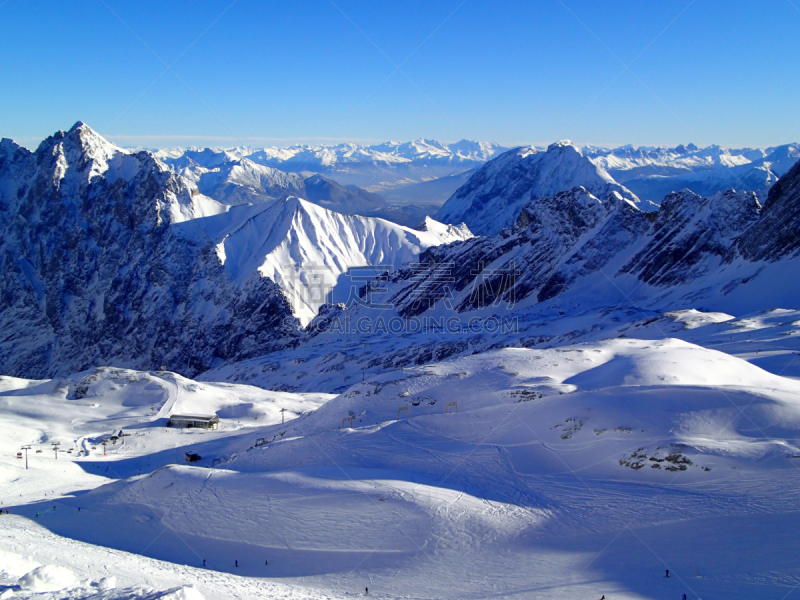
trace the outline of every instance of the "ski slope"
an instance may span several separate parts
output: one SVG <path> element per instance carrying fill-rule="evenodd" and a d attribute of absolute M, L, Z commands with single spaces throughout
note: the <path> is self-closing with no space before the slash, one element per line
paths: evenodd
<path fill-rule="evenodd" d="M 797 502 L 800 498 L 800 381 L 772 374 L 741 358 L 677 338 L 643 339 L 617 338 L 547 349 L 505 348 L 371 376 L 335 396 L 274 393 L 243 385 L 192 382 L 171 374 L 103 369 L 45 383 L 4 378 L 0 401 L 0 425 L 15 433 L 2 442 L 4 455 L 10 457 L 25 437 L 42 446 L 53 439 L 91 440 L 119 426 L 135 433 L 105 455 L 91 448 L 88 456 L 36 454 L 27 475 L 18 460 L 1 462 L 0 474 L 23 495 L 12 500 L 13 521 L 3 521 L 0 551 L 33 557 L 29 563 L 6 559 L 1 582 L 12 586 L 34 562 L 65 567 L 82 583 L 57 597 L 147 597 L 146 586 L 160 592 L 191 584 L 202 597 L 344 598 L 365 593 L 382 598 L 681 598 L 781 598 L 800 582 Z M 664 318 L 689 335 L 722 336 L 721 326 L 767 330 L 776 312 L 741 321 L 729 315 L 682 311 Z M 223 417 L 220 430 L 183 433 L 162 426 L 166 415 L 174 411 L 215 413 Z M 91 596 L 107 576 L 117 576 L 117 591 Z M 289 409 L 295 418 L 280 424 L 278 407 Z M 187 450 L 203 456 L 190 465 L 182 458 Z"/>

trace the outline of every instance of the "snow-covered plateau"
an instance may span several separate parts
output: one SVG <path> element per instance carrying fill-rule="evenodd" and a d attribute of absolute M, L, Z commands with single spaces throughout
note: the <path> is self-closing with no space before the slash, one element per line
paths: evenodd
<path fill-rule="evenodd" d="M 371 202 L 369 194 L 258 161 L 258 150 L 146 152 L 121 149 L 80 123 L 30 152 L 6 139 L 0 147 L 0 600 L 343 599 L 366 595 L 386 599 L 664 599 L 787 600 L 800 586 L 800 164 L 786 164 L 765 189 L 675 190 L 651 204 L 613 173 L 637 169 L 738 169 L 779 152 L 678 149 L 579 149 L 566 142 L 501 152 L 494 144 L 421 142 L 371 147 L 383 165 L 421 160 L 476 169 L 438 213 L 414 228 L 325 207 L 325 202 Z M 352 148 L 313 150 L 320 164 L 357 163 L 364 149 Z M 310 160 L 309 150 L 272 149 L 270 161 Z M 315 186 L 327 190 L 315 201 L 305 198 Z M 180 416 L 210 428 L 181 426 Z"/>

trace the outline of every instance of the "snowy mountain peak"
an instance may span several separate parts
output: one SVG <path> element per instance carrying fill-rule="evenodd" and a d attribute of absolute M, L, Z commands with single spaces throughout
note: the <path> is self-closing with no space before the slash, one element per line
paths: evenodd
<path fill-rule="evenodd" d="M 437 220 L 450 223 L 466 223 L 473 232 L 482 235 L 494 235 L 515 221 L 522 207 L 537 198 L 553 196 L 561 192 L 581 186 L 598 198 L 606 198 L 610 192 L 614 191 L 638 206 L 639 200 L 634 194 L 614 181 L 606 171 L 594 164 L 569 142 L 563 141 L 550 145 L 544 153 L 532 147 L 524 147 L 509 151 L 488 162 L 454 193 L 436 215 Z"/>
<path fill-rule="evenodd" d="M 130 151 L 122 148 L 110 142 L 82 121 L 78 121 L 73 126 L 63 137 L 67 140 L 71 141 L 85 153 L 93 158 L 110 157 L 117 153 L 124 154 L 130 153 Z"/>
<path fill-rule="evenodd" d="M 547 149 L 548 151 L 555 150 L 559 148 L 572 148 L 579 153 L 581 153 L 580 149 L 574 146 L 570 140 L 560 140 L 549 145 Z"/>
<path fill-rule="evenodd" d="M 126 364 L 173 364 L 192 370 L 211 363 L 215 356 L 245 354 L 254 348 L 245 338 L 267 345 L 278 337 L 273 328 L 291 313 L 276 284 L 255 276 L 241 282 L 232 282 L 213 255 L 213 247 L 190 222 L 211 220 L 198 217 L 223 216 L 227 208 L 202 194 L 149 153 L 122 151 L 82 123 L 65 132 L 58 132 L 43 142 L 35 153 L 16 153 L 9 162 L 0 155 L 0 203 L 10 216 L 0 239 L 0 329 L 9 334 L 0 345 L 0 360 L 10 370 L 42 374 L 115 360 Z M 188 335 L 197 342 L 196 352 L 182 350 L 177 338 Z M 211 331 L 224 325 L 225 333 Z"/>
<path fill-rule="evenodd" d="M 445 224 L 438 221 L 427 215 L 423 222 L 417 228 L 418 231 L 435 233 L 442 236 L 450 241 L 462 240 L 471 238 L 473 235 L 466 224 L 462 223 L 458 225 Z"/>
<path fill-rule="evenodd" d="M 47 169 L 51 172 L 53 180 L 69 194 L 75 187 L 84 186 L 97 177 L 105 177 L 110 184 L 121 178 L 128 181 L 134 177 L 140 168 L 140 161 L 134 154 L 111 143 L 84 123 L 79 121 L 68 132 L 60 131 L 42 141 L 35 154 L 46 158 Z"/>
<path fill-rule="evenodd" d="M 473 237 L 467 228 L 451 226 L 429 220 L 425 231 L 411 229 L 381 219 L 336 213 L 294 195 L 259 205 L 235 207 L 220 220 L 197 221 L 197 226 L 206 228 L 206 235 L 216 241 L 216 254 L 231 278 L 237 281 L 257 273 L 277 283 L 291 303 L 294 315 L 304 324 L 309 323 L 324 303 L 348 301 L 349 281 L 353 271 L 377 265 L 383 270 L 399 269 L 403 264 L 414 261 L 419 253 L 430 247 Z M 373 268 L 370 279 L 377 274 Z"/>

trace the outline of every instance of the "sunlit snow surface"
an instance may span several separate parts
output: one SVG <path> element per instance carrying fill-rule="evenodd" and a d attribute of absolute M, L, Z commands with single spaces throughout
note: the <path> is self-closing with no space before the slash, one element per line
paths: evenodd
<path fill-rule="evenodd" d="M 197 382 L 169 373 L 100 368 L 59 380 L 36 382 L 5 377 L 0 382 L 2 501 L 13 512 L 0 520 L 0 585 L 13 589 L 13 597 L 96 598 L 206 597 L 342 598 L 365 593 L 384 598 L 681 598 L 783 598 L 800 580 L 797 504 L 800 499 L 800 381 L 793 379 L 800 315 L 794 311 L 768 311 L 745 317 L 687 310 L 628 325 L 628 336 L 541 349 L 505 348 L 365 377 L 338 395 L 279 393 L 245 385 Z M 19 580 L 42 564 L 67 569 L 77 581 L 58 593 L 17 588 Z M 166 417 L 176 411 L 220 415 L 221 427 L 213 432 L 165 428 Z M 34 583 L 47 580 L 72 581 L 64 572 L 54 569 L 29 576 Z M 99 440 L 120 428 L 131 435 L 103 449 Z M 29 443 L 29 471 L 14 453 Z M 199 462 L 186 463 L 185 451 L 201 455 Z M 50 444 L 61 442 L 57 461 Z"/>

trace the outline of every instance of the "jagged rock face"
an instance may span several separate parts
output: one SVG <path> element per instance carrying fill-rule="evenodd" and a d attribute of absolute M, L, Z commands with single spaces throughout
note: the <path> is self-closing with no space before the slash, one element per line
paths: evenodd
<path fill-rule="evenodd" d="M 787 256 L 796 256 L 800 250 L 800 161 L 771 188 L 760 219 L 737 241 L 735 252 L 750 261 L 774 261 Z"/>
<path fill-rule="evenodd" d="M 471 312 L 501 303 L 544 302 L 562 294 L 582 282 L 594 280 L 594 285 L 621 289 L 614 279 L 633 276 L 641 282 L 662 289 L 703 280 L 725 268 L 725 261 L 735 244 L 768 221 L 760 217 L 761 207 L 755 193 L 730 191 L 703 198 L 687 190 L 667 196 L 657 214 L 640 211 L 633 203 L 612 192 L 602 200 L 581 187 L 552 196 L 534 200 L 523 208 L 514 226 L 493 237 L 483 237 L 429 249 L 419 257 L 428 265 L 424 270 L 405 270 L 391 278 L 387 300 L 404 317 L 417 317 L 445 300 L 458 312 Z M 782 222 L 796 223 L 797 215 L 783 205 L 790 206 L 791 188 L 788 183 L 776 188 L 770 209 L 783 218 L 773 223 L 773 228 L 782 231 L 789 229 Z M 783 256 L 797 247 L 791 238 L 774 235 L 775 251 Z M 363 292 L 375 293 L 381 286 L 377 283 Z"/>
<path fill-rule="evenodd" d="M 621 269 L 621 273 L 632 273 L 646 283 L 658 286 L 679 284 L 700 277 L 719 264 L 741 234 L 758 220 L 761 208 L 755 193 L 730 190 L 705 199 L 687 190 L 668 195 L 663 201 L 653 226 L 652 238 L 648 244 Z M 716 262 L 710 262 L 708 257 L 719 257 Z"/>
<path fill-rule="evenodd" d="M 613 192 L 602 201 L 583 188 L 579 187 L 550 197 L 536 199 L 523 209 L 514 227 L 493 238 L 476 238 L 459 243 L 429 249 L 421 255 L 421 261 L 431 264 L 430 272 L 423 277 L 409 271 L 400 272 L 392 281 L 400 288 L 389 300 L 405 318 L 424 313 L 435 301 L 451 300 L 457 312 L 466 312 L 489 306 L 498 301 L 514 303 L 535 295 L 537 301 L 543 301 L 557 295 L 569 287 L 578 277 L 604 269 L 611 260 L 648 231 L 649 223 L 646 214 L 638 210 L 632 203 Z M 448 298 L 445 283 L 452 279 L 451 288 L 455 293 L 452 299 Z"/>
<path fill-rule="evenodd" d="M 438 221 L 449 223 L 466 223 L 474 233 L 482 235 L 494 235 L 514 223 L 522 208 L 536 198 L 552 196 L 580 185 L 597 197 L 604 198 L 612 191 L 637 204 L 639 199 L 625 188 L 617 183 L 601 168 L 595 165 L 576 148 L 568 142 L 560 142 L 550 146 L 545 153 L 530 147 L 517 149 L 505 153 L 487 163 L 460 188 L 455 193 L 435 216 Z"/>
<path fill-rule="evenodd" d="M 147 152 L 127 153 L 109 144 L 80 122 L 70 130 L 46 139 L 33 154 L 4 139 L 0 159 L 0 200 L 4 218 L 0 248 L 0 370 L 6 374 L 37 378 L 78 371 L 100 363 L 148 369 L 163 366 L 192 376 L 222 360 L 239 359 L 268 351 L 288 342 L 283 320 L 293 321 L 287 301 L 274 282 L 256 275 L 234 284 L 217 258 L 213 244 L 193 232 L 190 218 L 223 208 L 202 196 Z"/>

